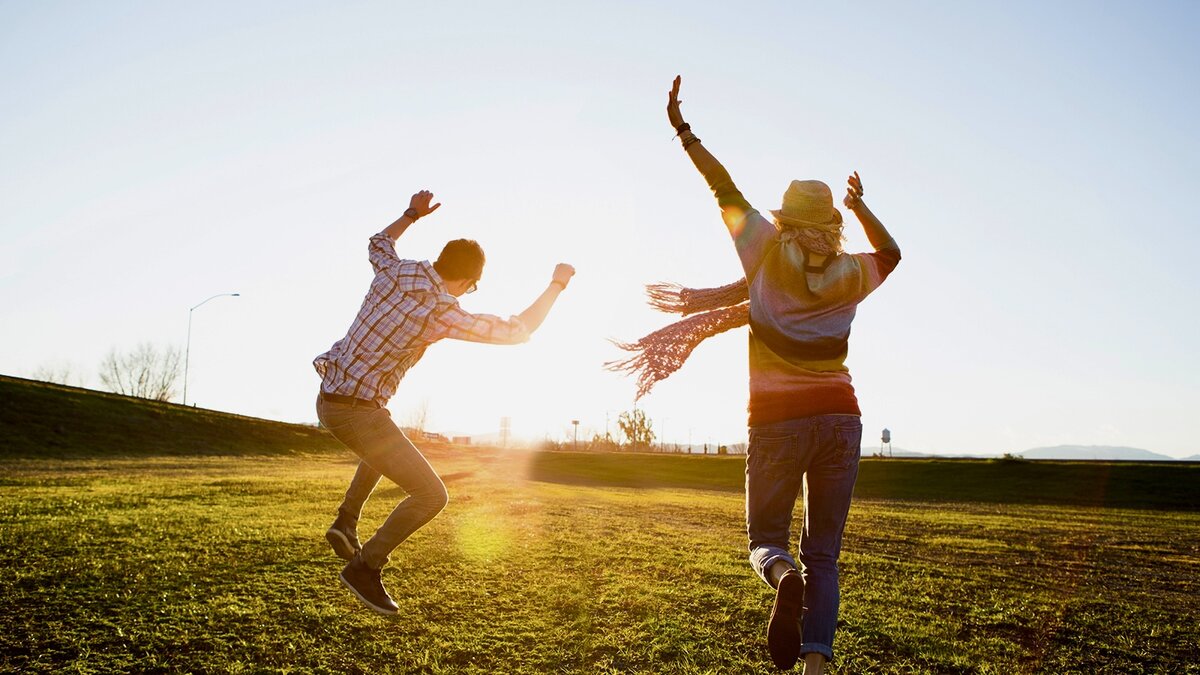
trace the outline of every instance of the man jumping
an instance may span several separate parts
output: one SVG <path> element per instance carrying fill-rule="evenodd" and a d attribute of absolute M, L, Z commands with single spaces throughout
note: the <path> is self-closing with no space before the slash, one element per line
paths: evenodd
<path fill-rule="evenodd" d="M 421 453 L 394 423 L 385 406 L 406 372 L 420 359 L 429 345 L 445 338 L 496 344 L 522 344 L 541 324 L 575 272 L 569 264 L 557 264 L 548 287 L 522 313 L 506 320 L 492 315 L 468 313 L 460 307 L 456 298 L 476 290 L 486 260 L 482 249 L 475 240 L 460 239 L 448 242 L 435 263 L 400 259 L 395 250 L 395 242 L 412 223 L 440 208 L 440 202 L 430 206 L 433 194 L 424 190 L 412 196 L 409 207 L 400 218 L 369 240 L 368 254 L 376 275 L 346 336 L 312 362 L 322 380 L 316 409 L 320 423 L 362 460 L 326 537 L 338 556 L 348 561 L 339 578 L 364 605 L 381 614 L 395 614 L 398 608 L 382 584 L 381 569 L 399 544 L 435 517 L 448 504 L 446 486 Z M 360 547 L 357 536 L 357 523 L 362 507 L 383 475 L 408 493 L 374 535 Z"/>

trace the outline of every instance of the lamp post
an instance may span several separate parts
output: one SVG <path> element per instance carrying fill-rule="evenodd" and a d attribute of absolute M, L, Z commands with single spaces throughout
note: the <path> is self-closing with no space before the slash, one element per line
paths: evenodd
<path fill-rule="evenodd" d="M 235 297 L 240 296 L 240 293 L 223 293 L 221 294 L 213 295 L 189 309 L 188 333 L 185 351 L 185 372 L 183 396 L 183 405 L 186 405 L 187 399 L 188 376 L 190 355 L 190 344 L 192 321 L 192 313 L 198 308 L 213 299 L 226 296 Z"/>

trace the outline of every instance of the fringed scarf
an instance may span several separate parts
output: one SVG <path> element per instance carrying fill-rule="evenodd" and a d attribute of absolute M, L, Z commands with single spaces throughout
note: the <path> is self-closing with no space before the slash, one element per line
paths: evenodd
<path fill-rule="evenodd" d="M 637 390 L 635 401 L 646 395 L 657 382 L 665 379 L 679 369 L 697 346 L 707 338 L 749 324 L 749 289 L 745 277 L 718 288 L 693 289 L 670 283 L 648 284 L 646 288 L 649 304 L 661 311 L 679 314 L 688 317 L 653 332 L 632 343 L 613 341 L 616 346 L 634 354 L 627 358 L 604 363 L 607 370 L 637 375 Z M 813 254 L 828 256 L 839 255 L 843 241 L 841 219 L 839 213 L 836 221 L 827 225 L 810 227 L 780 227 L 779 239 L 781 243 L 794 242 Z"/>

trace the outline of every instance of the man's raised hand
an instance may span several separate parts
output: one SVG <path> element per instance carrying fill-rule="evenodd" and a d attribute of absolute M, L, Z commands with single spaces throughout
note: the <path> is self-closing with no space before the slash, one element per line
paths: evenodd
<path fill-rule="evenodd" d="M 575 273 L 575 269 L 570 264 L 560 263 L 555 268 L 551 283 L 557 282 L 561 284 L 565 290 L 566 287 Z"/>
<path fill-rule="evenodd" d="M 412 196 L 409 208 L 416 212 L 416 217 L 420 218 L 430 214 L 441 206 L 440 202 L 430 205 L 433 196 L 432 192 L 426 190 L 422 190 Z"/>

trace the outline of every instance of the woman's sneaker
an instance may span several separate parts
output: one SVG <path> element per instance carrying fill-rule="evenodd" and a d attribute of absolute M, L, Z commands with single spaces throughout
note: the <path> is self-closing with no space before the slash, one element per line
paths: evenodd
<path fill-rule="evenodd" d="M 779 669 L 791 669 L 796 663 L 802 643 L 800 621 L 804 590 L 803 576 L 793 568 L 780 577 L 775 600 L 768 626 L 767 635 L 768 649 L 773 662 Z"/>
<path fill-rule="evenodd" d="M 355 522 L 339 510 L 339 515 L 327 531 L 325 536 L 337 556 L 350 562 L 361 549 L 357 536 Z"/>
<path fill-rule="evenodd" d="M 381 570 L 371 568 L 362 560 L 361 556 L 357 555 L 344 568 L 339 577 L 342 583 L 368 608 L 380 614 L 393 615 L 397 613 L 398 607 L 381 583 Z"/>

